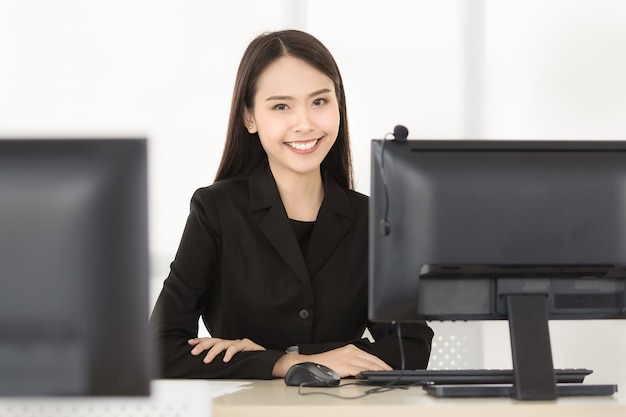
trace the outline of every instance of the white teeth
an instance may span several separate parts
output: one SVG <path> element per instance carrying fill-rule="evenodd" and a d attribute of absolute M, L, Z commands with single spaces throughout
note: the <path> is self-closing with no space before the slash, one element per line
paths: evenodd
<path fill-rule="evenodd" d="M 287 145 L 288 145 L 295 149 L 300 150 L 307 150 L 311 149 L 317 144 L 319 140 L 315 140 L 308 142 L 304 143 L 300 142 L 288 142 Z"/>

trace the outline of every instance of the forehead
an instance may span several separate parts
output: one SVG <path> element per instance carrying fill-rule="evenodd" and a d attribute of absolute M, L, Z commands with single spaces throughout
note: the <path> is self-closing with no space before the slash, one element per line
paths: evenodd
<path fill-rule="evenodd" d="M 267 67 L 261 74 L 257 82 L 257 98 L 262 99 L 277 95 L 294 97 L 305 96 L 315 91 L 326 88 L 334 92 L 334 84 L 332 80 L 322 72 L 311 65 L 300 59 L 290 56 L 284 56 L 279 58 Z"/>

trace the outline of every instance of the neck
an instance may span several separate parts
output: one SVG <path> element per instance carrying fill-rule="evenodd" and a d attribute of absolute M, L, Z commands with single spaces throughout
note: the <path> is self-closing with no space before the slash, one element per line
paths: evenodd
<path fill-rule="evenodd" d="M 296 174 L 278 175 L 272 170 L 275 178 L 280 196 L 289 218 L 294 220 L 307 221 L 315 221 L 324 196 L 323 184 L 321 178 L 321 174 L 319 170 L 305 174 Z"/>

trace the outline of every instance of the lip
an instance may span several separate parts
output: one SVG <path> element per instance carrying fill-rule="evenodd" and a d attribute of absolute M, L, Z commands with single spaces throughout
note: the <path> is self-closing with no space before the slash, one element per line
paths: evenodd
<path fill-rule="evenodd" d="M 324 136 L 312 139 L 296 141 L 290 141 L 284 143 L 287 148 L 291 151 L 298 154 L 308 154 L 313 152 L 318 149 L 324 138 Z M 310 148 L 306 149 L 298 149 L 291 146 L 290 143 L 295 144 L 306 144 L 311 142 L 317 140 L 316 144 Z"/>

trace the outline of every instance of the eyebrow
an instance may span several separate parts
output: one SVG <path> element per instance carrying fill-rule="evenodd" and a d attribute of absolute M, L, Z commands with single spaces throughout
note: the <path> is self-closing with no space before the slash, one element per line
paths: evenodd
<path fill-rule="evenodd" d="M 290 96 L 279 95 L 275 96 L 267 97 L 266 101 L 281 100 L 290 100 L 294 98 Z M 330 93 L 332 92 L 332 90 L 328 88 L 324 88 L 319 90 L 318 90 L 308 95 L 308 97 L 311 97 L 316 96 L 321 94 Z"/>

